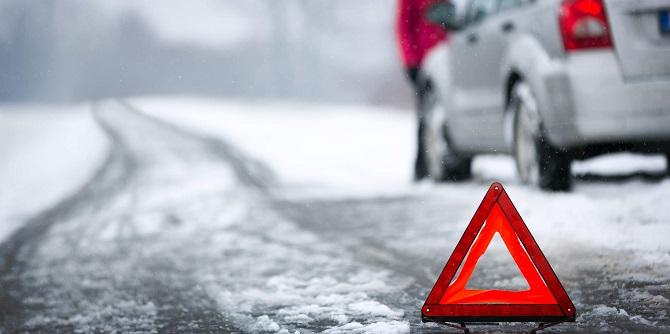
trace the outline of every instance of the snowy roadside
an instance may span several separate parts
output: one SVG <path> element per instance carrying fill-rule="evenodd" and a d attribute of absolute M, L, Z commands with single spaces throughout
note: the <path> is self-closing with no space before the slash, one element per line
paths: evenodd
<path fill-rule="evenodd" d="M 382 267 L 371 268 L 359 259 L 343 255 L 340 247 L 276 213 L 276 208 L 264 208 L 257 205 L 251 211 L 254 217 L 240 219 L 248 222 L 239 226 L 243 233 L 232 231 L 218 234 L 212 245 L 217 246 L 200 255 L 201 259 L 217 254 L 237 254 L 212 261 L 212 265 L 198 269 L 199 283 L 218 304 L 219 308 L 240 326 L 250 332 L 268 332 L 293 333 L 295 328 L 307 333 L 325 326 L 328 333 L 408 333 L 409 325 L 403 310 L 386 304 L 387 297 L 401 295 L 408 282 Z M 138 109 L 172 122 L 180 127 L 201 132 L 203 127 L 208 127 L 205 133 L 225 140 L 269 166 L 285 186 L 303 191 L 318 188 L 352 189 L 408 186 L 409 175 L 403 163 L 384 164 L 391 155 L 403 160 L 411 155 L 411 114 L 400 111 L 360 107 L 327 107 L 299 104 L 246 104 L 229 102 L 169 100 L 130 101 Z M 396 132 L 397 138 L 387 139 L 388 131 Z M 376 166 L 371 159 L 378 159 L 382 164 Z M 380 124 L 375 129 L 368 126 L 376 123 Z M 173 115 L 181 119 L 165 118 Z"/>
<path fill-rule="evenodd" d="M 344 188 L 350 193 L 355 190 L 371 190 L 379 191 L 409 186 L 411 158 L 414 153 L 414 129 L 413 114 L 404 110 L 364 106 L 334 106 L 299 103 L 244 102 L 194 98 L 142 98 L 130 101 L 142 111 L 188 129 L 228 140 L 269 166 L 277 173 L 283 184 L 303 190 L 327 187 L 331 191 Z"/>
<path fill-rule="evenodd" d="M 437 222 L 431 219 L 430 212 L 416 213 L 417 219 L 400 222 L 385 222 L 371 214 L 367 224 L 374 225 L 375 235 L 387 247 L 410 258 L 425 258 L 425 254 L 436 254 L 446 260 L 491 182 L 495 180 L 501 181 L 546 255 L 574 298 L 583 320 L 588 323 L 595 319 L 625 318 L 627 322 L 649 326 L 668 317 L 661 311 L 649 320 L 641 316 L 641 310 L 632 308 L 626 301 L 662 310 L 670 305 L 662 290 L 654 285 L 664 285 L 670 275 L 670 244 L 666 242 L 670 231 L 670 211 L 664 208 L 670 193 L 670 178 L 650 182 L 638 177 L 625 178 L 607 177 L 640 172 L 661 173 L 667 165 L 662 157 L 625 154 L 606 156 L 572 165 L 576 173 L 601 175 L 601 181 L 578 179 L 571 193 L 546 193 L 520 184 L 515 174 L 513 161 L 507 156 L 485 156 L 475 159 L 473 182 L 439 185 L 425 183 L 415 186 L 409 182 L 414 143 L 412 135 L 414 128 L 413 116 L 410 112 L 360 107 L 327 107 L 283 104 L 275 105 L 183 98 L 168 99 L 144 98 L 132 101 L 140 110 L 190 130 L 225 139 L 264 162 L 277 172 L 282 185 L 293 199 L 321 197 L 362 197 L 416 197 L 420 202 L 437 200 L 452 210 L 448 214 L 450 220 Z M 583 297 L 593 288 L 610 293 L 612 298 L 593 301 Z M 595 271 L 604 276 L 593 276 L 595 282 L 583 283 L 584 273 Z M 351 224 L 362 233 L 371 226 Z M 392 291 L 402 290 L 401 284 L 393 284 Z M 432 280 L 439 272 L 425 272 Z M 406 208 L 411 213 L 415 206 Z M 606 321 L 601 329 L 607 330 Z"/>
<path fill-rule="evenodd" d="M 58 202 L 81 187 L 101 164 L 107 153 L 107 145 L 106 138 L 93 119 L 89 104 L 48 106 L 34 105 L 0 105 L 0 183 L 0 243 L 32 216 Z"/>
<path fill-rule="evenodd" d="M 193 98 L 142 98 L 131 101 L 142 111 L 188 129 L 228 140 L 261 160 L 277 172 L 284 185 L 309 196 L 324 192 L 353 196 L 416 193 L 436 190 L 447 197 L 471 195 L 473 211 L 464 213 L 462 225 L 466 223 L 491 181 L 501 181 L 509 190 L 522 215 L 543 245 L 561 247 L 569 235 L 571 240 L 583 240 L 593 247 L 639 250 L 655 253 L 650 258 L 668 260 L 670 247 L 663 236 L 670 235 L 670 210 L 661 210 L 670 194 L 670 180 L 648 182 L 637 179 L 621 182 L 577 182 L 572 193 L 546 193 L 519 184 L 512 159 L 506 156 L 483 156 L 476 159 L 473 166 L 474 182 L 453 185 L 410 184 L 411 163 L 414 152 L 414 122 L 412 113 L 400 110 L 355 106 L 321 106 L 298 104 L 247 103 Z M 573 168 L 577 173 L 594 173 L 605 176 L 638 171 L 656 172 L 665 170 L 665 162 L 662 156 L 642 156 L 623 153 L 574 163 Z"/>

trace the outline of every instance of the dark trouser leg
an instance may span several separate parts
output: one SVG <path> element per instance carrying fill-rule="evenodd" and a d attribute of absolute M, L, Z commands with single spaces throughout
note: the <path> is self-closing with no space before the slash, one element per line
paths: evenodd
<path fill-rule="evenodd" d="M 425 88 L 418 84 L 415 84 L 416 109 L 417 139 L 417 151 L 414 169 L 414 180 L 417 181 L 422 179 L 428 176 L 428 168 L 426 158 L 426 149 L 424 141 L 424 134 L 426 126 L 424 120 L 424 115 L 422 103 Z"/>
<path fill-rule="evenodd" d="M 425 126 L 422 122 L 419 121 L 418 124 L 417 134 L 418 138 L 417 139 L 418 143 L 414 169 L 414 179 L 417 181 L 422 179 L 428 176 L 427 165 L 425 159 L 425 146 L 422 139 Z"/>

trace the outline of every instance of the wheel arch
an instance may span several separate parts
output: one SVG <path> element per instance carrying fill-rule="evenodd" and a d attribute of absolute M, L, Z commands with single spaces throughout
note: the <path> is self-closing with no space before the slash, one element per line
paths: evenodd
<path fill-rule="evenodd" d="M 503 107 L 503 112 L 507 113 L 512 94 L 512 89 L 516 83 L 522 81 L 527 84 L 530 88 L 541 107 L 538 111 L 540 119 L 544 121 L 547 117 L 546 113 L 551 111 L 551 106 L 547 103 L 548 99 L 548 94 L 544 83 L 544 79 L 548 75 L 562 71 L 561 62 L 553 59 L 543 44 L 532 34 L 526 33 L 513 37 L 510 41 L 503 55 L 503 61 L 501 69 L 499 83 L 502 89 Z"/>
<path fill-rule="evenodd" d="M 451 100 L 450 96 L 451 90 L 449 63 L 449 48 L 447 42 L 440 42 L 428 52 L 421 67 L 422 83 L 430 86 L 439 97 L 444 105 L 445 109 L 446 113 L 449 106 L 447 105 Z"/>
<path fill-rule="evenodd" d="M 511 107 L 512 90 L 516 84 L 525 80 L 523 75 L 519 71 L 514 68 L 512 68 L 508 74 L 504 82 L 503 92 L 504 92 L 503 114 L 504 138 L 506 144 L 512 151 L 513 142 L 514 120 L 515 115 Z"/>
<path fill-rule="evenodd" d="M 508 74 L 505 81 L 504 92 L 504 112 L 507 112 L 508 107 L 510 102 L 512 89 L 517 83 L 525 80 L 521 72 L 514 68 L 512 68 Z"/>

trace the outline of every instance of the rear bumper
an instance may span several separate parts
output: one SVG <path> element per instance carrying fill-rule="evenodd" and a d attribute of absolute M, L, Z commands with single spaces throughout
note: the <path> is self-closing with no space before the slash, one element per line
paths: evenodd
<path fill-rule="evenodd" d="M 625 82 L 614 54 L 610 51 L 592 51 L 569 55 L 565 59 L 556 60 L 541 77 L 539 84 L 545 89 L 536 90 L 542 106 L 541 110 L 545 128 L 550 141 L 556 146 L 567 149 L 579 149 L 589 146 L 607 146 L 611 144 L 624 143 L 665 142 L 670 140 L 670 80 Z"/>

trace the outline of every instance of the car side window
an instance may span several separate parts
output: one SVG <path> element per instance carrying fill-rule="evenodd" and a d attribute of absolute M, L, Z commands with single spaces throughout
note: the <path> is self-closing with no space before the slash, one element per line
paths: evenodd
<path fill-rule="evenodd" d="M 467 25 L 471 25 L 480 22 L 490 15 L 494 14 L 497 10 L 498 0 L 473 0 L 470 4 L 466 18 Z"/>

